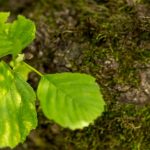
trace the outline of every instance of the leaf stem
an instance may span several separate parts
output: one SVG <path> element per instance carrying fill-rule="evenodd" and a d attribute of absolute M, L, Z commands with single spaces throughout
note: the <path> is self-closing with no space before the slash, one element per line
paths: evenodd
<path fill-rule="evenodd" d="M 42 77 L 44 75 L 42 73 L 35 69 L 35 68 L 24 62 L 25 65 L 34 72 L 38 74 L 38 75 Z"/>

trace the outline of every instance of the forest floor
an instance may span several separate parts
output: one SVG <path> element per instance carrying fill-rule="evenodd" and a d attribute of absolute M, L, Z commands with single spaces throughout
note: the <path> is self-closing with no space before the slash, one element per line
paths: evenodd
<path fill-rule="evenodd" d="M 38 121 L 38 126 L 36 130 L 32 131 L 23 144 L 19 144 L 14 150 L 150 150 L 150 0 L 144 0 L 137 3 L 136 0 L 60 0 L 0 0 L 0 11 L 10 11 L 14 19 L 19 13 L 33 20 L 37 27 L 37 32 L 35 42 L 24 50 L 27 57 L 26 61 L 39 70 L 44 73 L 69 72 L 81 72 L 93 75 L 97 80 L 101 89 L 106 105 L 105 111 L 102 116 L 97 119 L 94 124 L 81 130 L 72 131 L 60 127 L 53 122 L 46 119 L 43 115 L 37 101 Z M 36 90 L 39 78 L 33 73 L 29 76 L 29 81 Z"/>

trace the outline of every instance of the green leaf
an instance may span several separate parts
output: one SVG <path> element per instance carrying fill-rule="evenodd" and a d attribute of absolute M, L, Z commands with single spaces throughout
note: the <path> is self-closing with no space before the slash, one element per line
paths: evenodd
<path fill-rule="evenodd" d="M 35 25 L 31 20 L 27 19 L 23 16 L 19 15 L 17 19 L 17 20 L 13 21 L 15 22 L 10 23 L 6 23 L 7 19 L 9 15 L 9 13 L 1 12 L 0 15 L 0 57 L 7 56 L 5 55 L 11 54 L 15 56 L 20 53 L 21 53 L 22 50 L 32 42 L 35 37 Z"/>
<path fill-rule="evenodd" d="M 25 137 L 29 134 L 30 130 L 35 128 L 37 124 L 37 116 L 35 106 L 35 101 L 36 97 L 34 92 L 32 88 L 29 85 L 29 84 L 24 81 L 18 74 L 11 70 L 7 64 L 3 62 L 0 62 L 0 147 L 4 147 L 8 146 L 12 148 L 16 146 L 18 143 L 22 142 L 27 138 Z"/>
<path fill-rule="evenodd" d="M 44 113 L 48 118 L 53 120 L 57 123 L 64 127 L 67 127 L 73 129 L 83 128 L 83 127 L 87 126 L 94 121 L 97 117 L 101 115 L 104 110 L 104 106 L 105 104 L 101 94 L 98 86 L 94 78 L 90 76 L 85 74 L 75 73 L 59 73 L 61 74 L 46 75 L 41 78 L 38 88 L 37 93 L 39 99 Z"/>
<path fill-rule="evenodd" d="M 0 15 L 0 24 L 2 24 L 7 21 L 8 18 L 10 14 L 9 12 L 1 12 Z"/>
<path fill-rule="evenodd" d="M 33 70 L 29 69 L 29 67 L 27 67 L 26 63 L 22 60 L 24 60 L 24 54 L 18 54 L 18 58 L 17 56 L 16 59 L 13 60 L 9 63 L 11 67 L 12 67 L 15 72 L 17 72 L 21 77 L 22 75 L 22 77 L 26 82 L 28 78 L 28 74 Z"/>
<path fill-rule="evenodd" d="M 26 81 L 27 81 L 29 73 L 31 72 L 31 69 L 30 69 L 26 66 L 24 62 L 19 62 L 21 63 L 17 63 L 17 65 L 12 69 L 19 74 L 21 77 L 22 75 L 22 78 Z"/>

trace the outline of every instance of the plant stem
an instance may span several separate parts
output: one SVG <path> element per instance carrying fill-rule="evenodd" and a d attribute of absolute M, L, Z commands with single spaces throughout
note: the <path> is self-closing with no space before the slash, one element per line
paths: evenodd
<path fill-rule="evenodd" d="M 41 73 L 33 67 L 28 64 L 24 62 L 25 65 L 34 72 L 38 74 L 38 75 L 42 77 L 44 75 Z"/>

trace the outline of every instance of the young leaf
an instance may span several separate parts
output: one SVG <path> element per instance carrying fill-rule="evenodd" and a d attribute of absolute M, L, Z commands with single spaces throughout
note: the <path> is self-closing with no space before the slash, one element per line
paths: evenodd
<path fill-rule="evenodd" d="M 30 130 L 35 128 L 37 124 L 37 119 L 35 105 L 35 98 L 36 100 L 35 94 L 33 90 L 18 74 L 11 70 L 7 64 L 3 62 L 0 62 L 0 147 L 4 147 L 8 146 L 12 148 L 16 146 L 18 143 L 22 142 L 27 138 L 25 137 L 29 134 Z"/>
<path fill-rule="evenodd" d="M 27 19 L 23 16 L 19 15 L 17 19 L 12 23 L 6 23 L 6 21 L 9 15 L 9 13 L 1 12 L 0 15 L 0 57 L 2 57 L 6 55 L 11 54 L 15 56 L 20 53 L 23 49 L 31 43 L 35 37 L 35 25 L 31 20 Z"/>
<path fill-rule="evenodd" d="M 13 69 L 13 70 L 19 74 L 25 81 L 27 81 L 29 73 L 31 72 L 31 69 L 30 69 L 26 66 L 24 62 L 21 62 L 17 64 Z"/>
<path fill-rule="evenodd" d="M 98 86 L 96 83 L 94 78 L 90 76 L 85 74 L 75 73 L 60 73 L 62 74 L 44 75 L 41 79 L 38 87 L 37 94 L 39 99 L 41 103 L 41 106 L 45 115 L 50 119 L 54 120 L 57 123 L 64 127 L 69 127 L 67 128 L 75 129 L 82 128 L 89 125 L 89 123 L 92 123 L 97 117 L 101 115 L 104 110 L 104 106 L 105 104 L 101 94 Z"/>
<path fill-rule="evenodd" d="M 18 54 L 18 58 L 17 56 L 16 59 L 11 61 L 10 63 L 9 63 L 11 67 L 12 67 L 15 72 L 17 72 L 21 77 L 22 75 L 22 78 L 26 81 L 28 79 L 28 75 L 31 71 L 32 70 L 28 68 L 23 60 L 24 60 L 24 54 Z"/>
<path fill-rule="evenodd" d="M 8 18 L 10 14 L 9 12 L 0 12 L 0 24 L 2 24 L 7 21 Z"/>

